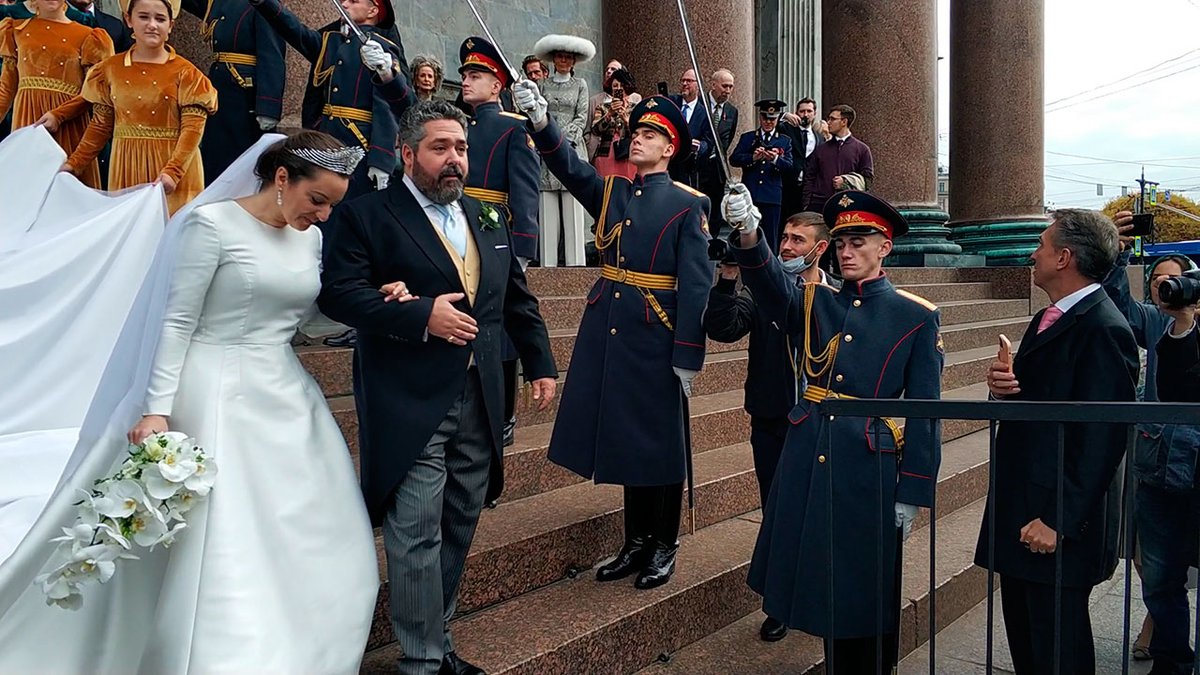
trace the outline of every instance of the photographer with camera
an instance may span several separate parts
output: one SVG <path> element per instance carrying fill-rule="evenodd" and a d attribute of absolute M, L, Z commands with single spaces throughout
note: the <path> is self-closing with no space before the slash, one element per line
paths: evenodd
<path fill-rule="evenodd" d="M 1160 296 L 1168 305 L 1173 321 L 1166 336 L 1159 343 L 1157 351 L 1161 368 L 1156 382 L 1163 401 L 1200 402 L 1200 332 L 1197 328 L 1197 306 L 1200 302 L 1200 271 L 1194 269 L 1179 276 L 1169 278 L 1162 283 L 1159 290 Z M 1193 554 L 1189 562 L 1194 561 L 1197 556 Z"/>
<path fill-rule="evenodd" d="M 1135 658 L 1147 648 L 1154 661 L 1153 673 L 1190 673 L 1193 655 L 1188 642 L 1190 616 L 1185 586 L 1187 569 L 1197 558 L 1197 530 L 1200 526 L 1200 493 L 1196 489 L 1194 479 L 1197 452 L 1200 447 L 1200 427 L 1192 425 L 1141 424 L 1138 429 L 1133 469 L 1138 481 L 1135 504 L 1138 543 L 1140 548 L 1143 600 L 1150 614 L 1134 647 Z M 1177 287 L 1185 272 L 1195 269 L 1195 264 L 1185 256 L 1167 255 L 1151 264 L 1146 279 L 1149 302 L 1138 302 L 1131 296 L 1127 274 L 1135 215 L 1126 210 L 1113 216 L 1120 235 L 1121 252 L 1115 266 L 1104 283 L 1105 290 L 1125 316 L 1139 345 L 1147 350 L 1145 387 L 1141 397 L 1144 401 L 1173 400 L 1161 387 L 1162 374 L 1179 368 L 1163 362 L 1161 346 L 1174 340 L 1166 337 L 1173 326 L 1192 324 L 1187 303 L 1180 304 Z M 1152 632 L 1147 646 L 1145 638 Z"/>

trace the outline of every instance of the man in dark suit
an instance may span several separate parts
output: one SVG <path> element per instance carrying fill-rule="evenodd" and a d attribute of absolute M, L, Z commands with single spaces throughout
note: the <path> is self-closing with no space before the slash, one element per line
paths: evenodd
<path fill-rule="evenodd" d="M 797 102 L 794 113 L 786 113 L 778 125 L 779 133 L 791 139 L 793 164 L 792 170 L 784 178 L 784 187 L 781 208 L 781 217 L 784 222 L 796 213 L 804 210 L 805 203 L 803 191 L 805 167 L 809 156 L 820 146 L 824 144 L 824 136 L 813 128 L 816 117 L 815 100 L 806 97 Z"/>
<path fill-rule="evenodd" d="M 687 125 L 691 140 L 690 150 L 686 149 L 671 165 L 669 172 L 672 179 L 683 183 L 692 188 L 699 188 L 699 158 L 705 157 L 713 151 L 714 137 L 710 126 L 706 103 L 700 95 L 699 83 L 695 71 L 689 68 L 681 75 L 680 84 L 681 93 L 669 97 L 679 108 Z"/>
<path fill-rule="evenodd" d="M 1005 422 L 1000 424 L 997 440 L 994 505 L 986 511 L 974 562 L 987 568 L 990 556 L 1001 579 L 1002 608 L 1016 675 L 1050 672 L 1057 648 L 1063 673 L 1095 673 L 1094 650 L 1088 606 L 1089 593 L 1096 584 L 1108 578 L 1115 569 L 1119 526 L 1119 486 L 1113 481 L 1125 451 L 1126 429 L 1121 424 L 1065 424 L 1064 466 L 1058 467 L 1058 424 Z M 1033 282 L 1046 292 L 1053 304 L 1036 315 L 1022 339 L 1018 356 L 1010 363 L 1002 352 L 986 378 L 993 398 L 1028 401 L 1135 401 L 1139 362 L 1136 343 L 1127 322 L 1100 286 L 1118 255 L 1117 231 L 1110 219 L 1095 211 L 1069 209 L 1057 211 L 1033 255 Z M 1055 645 L 1055 560 L 1058 547 L 1062 547 L 1061 644 Z M 1064 471 L 1060 521 L 1056 492 L 1059 471 Z M 989 551 L 988 523 L 995 526 L 995 550 Z"/>
<path fill-rule="evenodd" d="M 462 193 L 468 168 L 465 115 L 450 103 L 429 100 L 407 110 L 399 131 L 406 176 L 387 189 L 347 203 L 337 211 L 326 253 L 320 307 L 328 315 L 359 330 L 354 372 L 364 495 L 374 524 L 382 524 L 388 563 L 393 627 L 404 653 L 399 668 L 404 673 L 475 675 L 483 672 L 456 656 L 447 625 L 455 610 L 459 582 L 481 508 L 499 495 L 503 484 L 501 430 L 504 403 L 501 355 L 506 331 L 516 345 L 534 396 L 544 410 L 555 395 L 556 372 L 543 319 L 513 250 L 513 237 L 498 210 Z M 385 285 L 399 280 L 420 299 L 391 303 L 406 291 L 380 292 Z"/>
<path fill-rule="evenodd" d="M 720 205 L 723 198 L 727 180 L 725 170 L 721 168 L 722 155 L 727 156 L 736 134 L 739 112 L 730 99 L 734 89 L 735 82 L 733 74 L 725 69 L 719 69 L 711 76 L 708 103 L 710 116 L 714 123 L 719 141 L 721 153 L 713 146 L 708 153 L 698 158 L 698 167 L 699 189 L 709 198 L 711 205 L 710 229 L 713 239 L 720 239 L 724 221 L 720 213 Z"/>
<path fill-rule="evenodd" d="M 91 0 L 70 0 L 70 5 L 76 9 L 92 17 L 96 26 L 106 30 L 113 42 L 116 53 L 122 53 L 132 47 L 133 40 L 131 31 L 121 18 L 110 15 L 102 11 Z"/>

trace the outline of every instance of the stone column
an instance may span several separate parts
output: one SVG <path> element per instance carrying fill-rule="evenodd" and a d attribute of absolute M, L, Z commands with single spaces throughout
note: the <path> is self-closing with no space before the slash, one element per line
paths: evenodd
<path fill-rule="evenodd" d="M 605 0 L 604 5 L 604 40 L 607 58 L 616 58 L 629 68 L 636 79 L 639 92 L 644 96 L 656 94 L 656 83 L 666 81 L 670 93 L 678 93 L 680 74 L 691 66 L 676 2 L 672 0 Z M 686 0 L 685 5 L 691 26 L 692 38 L 705 87 L 712 72 L 725 67 L 735 75 L 735 91 L 732 99 L 739 111 L 739 133 L 749 130 L 756 119 L 752 104 L 757 99 L 754 21 L 754 3 L 743 0 Z"/>
<path fill-rule="evenodd" d="M 986 255 L 989 265 L 1024 265 L 1046 223 L 1043 200 L 1043 80 L 1044 0 L 953 0 L 951 4 L 950 93 L 950 171 L 953 239 L 969 252 Z"/>
<path fill-rule="evenodd" d="M 936 119 L 936 0 L 824 0 L 822 23 L 823 55 L 823 114 L 836 104 L 850 105 L 857 114 L 850 131 L 872 148 L 876 178 L 869 189 L 894 204 L 910 222 L 910 234 L 898 240 L 888 264 L 908 266 L 949 266 L 963 263 L 956 255 L 962 248 L 946 240 L 948 215 L 938 207 L 936 193 L 937 152 Z"/>

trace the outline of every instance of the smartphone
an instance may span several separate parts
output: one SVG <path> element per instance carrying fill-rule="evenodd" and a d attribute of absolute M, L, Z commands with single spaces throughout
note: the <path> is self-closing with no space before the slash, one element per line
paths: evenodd
<path fill-rule="evenodd" d="M 657 83 L 657 93 L 662 96 L 669 96 L 668 85 L 666 81 L 661 81 Z"/>
<path fill-rule="evenodd" d="M 1150 236 L 1153 228 L 1154 220 L 1154 216 L 1151 212 L 1133 215 L 1132 228 L 1124 234 L 1127 236 Z"/>
<path fill-rule="evenodd" d="M 1003 334 L 999 334 L 999 343 L 998 360 L 1007 366 L 1009 371 L 1012 372 L 1012 345 L 1010 339 Z"/>

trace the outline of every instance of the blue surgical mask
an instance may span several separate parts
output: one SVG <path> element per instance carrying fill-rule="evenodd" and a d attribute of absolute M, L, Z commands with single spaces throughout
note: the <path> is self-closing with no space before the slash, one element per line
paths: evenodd
<path fill-rule="evenodd" d="M 809 258 L 816 250 L 815 246 L 814 249 L 804 256 L 786 260 L 780 257 L 779 261 L 785 273 L 792 275 L 799 275 L 811 267 L 815 261 L 815 257 L 811 261 Z"/>

